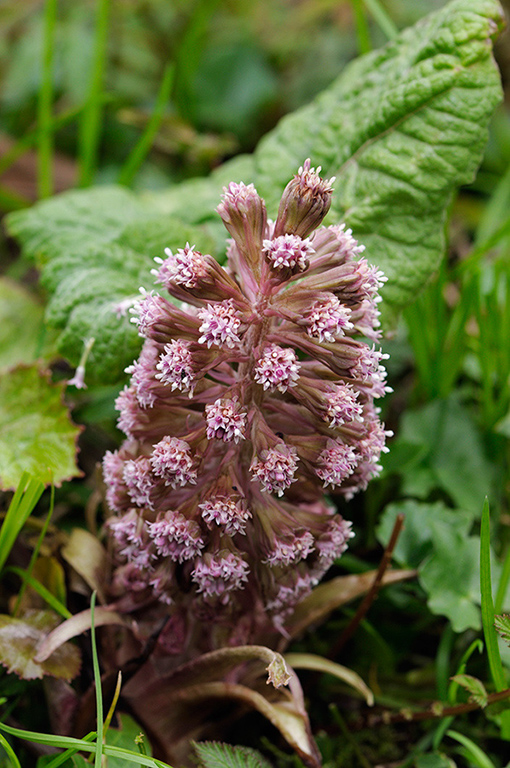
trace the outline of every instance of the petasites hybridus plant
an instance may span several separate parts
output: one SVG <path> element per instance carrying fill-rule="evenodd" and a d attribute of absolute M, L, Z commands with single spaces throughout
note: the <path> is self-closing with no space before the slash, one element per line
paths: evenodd
<path fill-rule="evenodd" d="M 230 234 L 227 268 L 188 245 L 158 261 L 155 279 L 180 305 L 156 293 L 143 293 L 133 319 L 145 341 L 140 356 L 128 370 L 132 380 L 118 398 L 119 426 L 128 437 L 119 451 L 104 456 L 108 506 L 116 513 L 108 522 L 115 564 L 112 590 L 118 607 L 128 612 L 158 604 L 171 614 L 174 635 L 184 646 L 196 621 L 203 627 L 200 650 L 252 641 L 264 627 L 285 633 L 285 620 L 347 547 L 352 527 L 325 498 L 325 489 L 332 488 L 348 499 L 380 471 L 378 462 L 387 434 L 373 402 L 387 391 L 382 353 L 376 345 L 380 336 L 377 306 L 383 275 L 360 256 L 364 249 L 343 226 L 319 227 L 330 206 L 333 180 L 323 180 L 307 160 L 284 190 L 275 223 L 268 221 L 265 204 L 252 185 L 230 183 L 217 210 Z"/>

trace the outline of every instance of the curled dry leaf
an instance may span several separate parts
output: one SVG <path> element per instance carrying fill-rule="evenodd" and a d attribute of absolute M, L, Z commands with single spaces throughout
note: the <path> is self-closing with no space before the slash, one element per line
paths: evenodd
<path fill-rule="evenodd" d="M 96 536 L 82 528 L 74 528 L 61 552 L 62 556 L 73 569 L 81 576 L 92 591 L 97 591 L 99 600 L 105 603 L 104 594 L 104 583 L 107 572 L 107 562 L 106 551 Z"/>
<path fill-rule="evenodd" d="M 37 650 L 58 624 L 60 618 L 52 611 L 28 611 L 23 618 L 16 618 L 5 615 L 0 615 L 0 663 L 4 665 L 9 672 L 13 672 L 24 679 L 41 679 L 45 675 L 70 680 L 78 674 L 80 667 L 80 654 L 77 647 L 63 641 L 53 648 L 42 658 L 37 658 Z"/>
<path fill-rule="evenodd" d="M 189 748 L 189 739 L 197 736 L 210 720 L 212 714 L 218 716 L 218 700 L 235 701 L 260 712 L 275 726 L 308 767 L 315 768 L 320 765 L 320 759 L 312 736 L 300 683 L 293 670 L 288 668 L 282 656 L 266 647 L 252 645 L 220 649 L 200 656 L 167 675 L 159 674 L 155 665 L 148 664 L 125 686 L 123 693 L 136 717 L 158 744 L 162 745 L 167 760 L 183 759 Z M 253 663 L 269 673 L 268 682 L 273 684 L 270 688 L 256 686 Z M 231 716 L 227 706 L 225 712 L 227 717 Z"/>
<path fill-rule="evenodd" d="M 376 569 L 362 574 L 342 576 L 335 578 L 316 587 L 311 594 L 298 604 L 293 614 L 286 624 L 287 637 L 282 643 L 286 648 L 290 641 L 302 633 L 312 625 L 323 621 L 332 611 L 366 593 L 370 588 L 377 574 Z M 415 577 L 417 572 L 410 569 L 390 570 L 385 573 L 381 582 L 381 586 L 392 584 Z"/>
<path fill-rule="evenodd" d="M 285 659 L 289 665 L 295 669 L 306 669 L 326 673 L 334 676 L 346 683 L 360 693 L 365 699 L 369 706 L 373 706 L 374 702 L 374 695 L 370 689 L 356 672 L 344 666 L 317 655 L 305 653 L 291 653 L 286 655 Z"/>
<path fill-rule="evenodd" d="M 51 656 L 65 643 L 72 638 L 77 636 L 91 628 L 91 611 L 88 609 L 71 617 L 53 629 L 38 645 L 36 659 L 37 663 L 42 663 Z M 112 625 L 116 624 L 126 626 L 130 624 L 124 617 L 117 613 L 101 607 L 97 607 L 94 612 L 94 626 Z"/>

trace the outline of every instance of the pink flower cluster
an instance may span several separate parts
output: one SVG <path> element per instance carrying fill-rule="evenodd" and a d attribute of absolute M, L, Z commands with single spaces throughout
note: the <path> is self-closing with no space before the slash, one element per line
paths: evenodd
<path fill-rule="evenodd" d="M 384 356 L 376 345 L 380 336 L 377 305 L 383 276 L 362 257 L 363 249 L 344 226 L 319 227 L 331 204 L 331 181 L 323 180 L 308 159 L 285 189 L 275 222 L 268 221 L 265 204 L 252 185 L 230 183 L 217 210 L 230 235 L 227 267 L 189 245 L 157 261 L 156 281 L 172 298 L 144 291 L 133 318 L 145 342 L 139 358 L 130 366 L 131 382 L 118 397 L 119 426 L 128 437 L 119 451 L 104 456 L 104 476 L 112 515 L 108 524 L 114 559 L 113 592 L 129 609 L 160 604 L 189 621 L 197 617 L 223 627 L 222 641 L 240 618 L 263 616 L 282 632 L 295 604 L 306 596 L 345 549 L 352 534 L 351 527 L 325 499 L 325 487 L 349 499 L 380 471 L 379 460 L 388 432 L 380 421 L 374 401 L 386 393 Z"/>

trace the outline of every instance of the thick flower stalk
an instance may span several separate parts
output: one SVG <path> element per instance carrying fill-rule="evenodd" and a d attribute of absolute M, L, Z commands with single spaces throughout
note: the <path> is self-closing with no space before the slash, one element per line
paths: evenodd
<path fill-rule="evenodd" d="M 157 260 L 156 283 L 175 300 L 144 292 L 133 317 L 145 342 L 140 356 L 128 370 L 132 382 L 118 397 L 119 426 L 128 437 L 119 451 L 105 455 L 104 468 L 108 504 L 114 513 L 108 524 L 115 564 L 113 592 L 126 611 L 159 605 L 171 614 L 184 644 L 196 619 L 217 630 L 206 630 L 209 642 L 248 643 L 265 621 L 284 633 L 285 619 L 346 549 L 352 528 L 325 499 L 329 489 L 349 499 L 380 471 L 379 459 L 387 434 L 373 402 L 386 392 L 384 356 L 379 349 L 378 290 L 385 278 L 361 256 L 363 249 L 344 226 L 319 227 L 331 204 L 332 186 L 307 161 L 285 189 L 275 223 L 268 221 L 265 204 L 252 185 L 230 183 L 217 210 L 231 236 L 226 269 L 190 245 Z"/>

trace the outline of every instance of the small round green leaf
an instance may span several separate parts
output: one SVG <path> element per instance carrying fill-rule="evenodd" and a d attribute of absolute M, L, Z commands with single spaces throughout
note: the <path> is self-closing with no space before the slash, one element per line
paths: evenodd
<path fill-rule="evenodd" d="M 49 376 L 35 366 L 20 366 L 0 376 L 0 487 L 6 490 L 16 488 L 24 470 L 45 483 L 53 482 L 57 485 L 81 474 L 76 464 L 77 438 L 81 430 L 71 422 L 68 410 L 63 401 L 63 385 L 51 383 Z"/>

